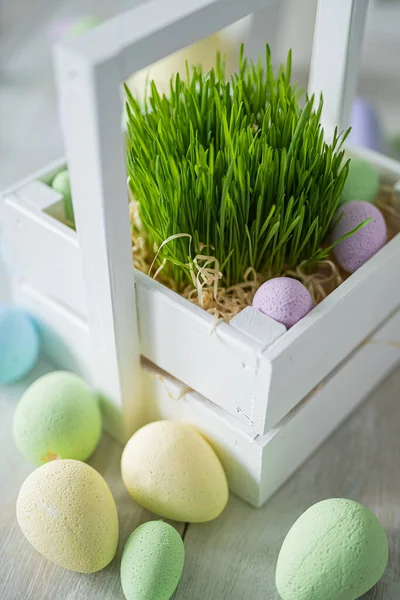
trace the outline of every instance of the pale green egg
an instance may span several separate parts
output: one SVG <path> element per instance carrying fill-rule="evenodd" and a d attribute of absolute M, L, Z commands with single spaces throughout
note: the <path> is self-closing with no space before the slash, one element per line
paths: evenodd
<path fill-rule="evenodd" d="M 130 536 L 124 547 L 121 563 L 121 583 L 126 600 L 169 600 L 177 587 L 181 576 L 184 564 L 184 545 L 181 537 L 174 527 L 162 521 L 151 521 L 140 526 Z"/>
<path fill-rule="evenodd" d="M 102 419 L 99 404 L 96 396 L 89 387 L 80 377 L 68 372 L 54 372 L 40 378 L 27 389 L 18 403 L 14 417 L 13 429 L 15 443 L 25 458 L 34 464 L 39 465 L 57 458 L 72 459 L 86 461 L 94 451 L 100 439 L 102 426 Z"/>
<path fill-rule="evenodd" d="M 276 571 L 276 585 L 282 600 L 356 600 L 373 587 L 382 576 L 388 562 L 388 542 L 386 534 L 376 517 L 367 509 L 354 501 L 343 499 L 330 499 L 318 503 L 309 508 L 294 524 L 284 540 L 278 559 Z"/>
<path fill-rule="evenodd" d="M 379 189 L 379 177 L 375 168 L 365 160 L 356 158 L 352 158 L 350 162 L 349 170 L 342 194 L 341 202 L 344 203 L 357 200 L 358 201 L 374 202 Z"/>

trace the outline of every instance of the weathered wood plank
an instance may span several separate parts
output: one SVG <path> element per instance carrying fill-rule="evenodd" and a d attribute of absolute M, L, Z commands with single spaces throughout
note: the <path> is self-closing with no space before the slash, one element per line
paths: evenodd
<path fill-rule="evenodd" d="M 399 434 L 400 406 L 398 398 L 400 386 L 400 371 L 396 371 L 373 395 L 285 486 L 261 509 L 252 509 L 233 497 L 223 515 L 214 522 L 203 525 L 190 525 L 185 536 L 185 546 L 188 559 L 175 600 L 203 600 L 207 598 L 222 600 L 279 600 L 274 581 L 276 561 L 281 544 L 288 530 L 301 513 L 317 501 L 331 497 L 346 497 L 360 502 L 372 510 L 381 521 L 389 536 L 391 552 L 389 566 L 381 582 L 362 600 L 397 600 L 400 596 L 399 538 L 400 534 L 400 513 L 397 509 L 400 491 L 400 464 L 397 458 L 400 454 L 400 438 Z"/>
<path fill-rule="evenodd" d="M 39 555 L 24 538 L 18 526 L 15 515 L 15 504 L 20 486 L 32 469 L 15 448 L 12 438 L 12 419 L 15 405 L 26 385 L 51 368 L 48 362 L 43 361 L 30 377 L 28 381 L 6 389 L 0 389 L 0 479 L 2 483 L 0 497 L 0 578 L 2 582 L 1 600 L 71 600 L 114 600 L 123 598 L 119 575 L 120 560 L 122 549 L 127 538 L 134 529 L 143 522 L 156 517 L 135 504 L 126 491 L 120 475 L 120 459 L 122 447 L 105 435 L 89 463 L 104 476 L 111 489 L 117 504 L 120 524 L 120 541 L 116 557 L 107 568 L 95 574 L 87 575 L 70 572 L 54 565 Z M 182 533 L 184 525 L 180 524 L 176 526 Z"/>

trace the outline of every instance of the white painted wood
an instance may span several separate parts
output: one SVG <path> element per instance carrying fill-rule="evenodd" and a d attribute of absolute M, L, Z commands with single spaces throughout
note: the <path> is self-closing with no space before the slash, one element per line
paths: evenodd
<path fill-rule="evenodd" d="M 369 0 L 318 0 L 318 4 L 312 53 L 309 82 L 309 94 L 315 94 L 317 100 L 322 91 L 324 99 L 324 109 L 322 117 L 322 123 L 327 133 L 332 133 L 337 125 L 340 131 L 348 127 L 349 123 L 352 105 L 356 90 L 361 59 L 361 50 L 366 16 Z"/>
<path fill-rule="evenodd" d="M 2 219 L 3 225 L 2 238 L 3 254 L 9 270 L 27 281 L 41 292 L 54 298 L 83 317 L 87 315 L 83 274 L 80 250 L 76 234 L 73 230 L 56 220 L 49 214 L 38 210 L 33 201 L 29 203 L 29 197 L 25 196 L 25 200 L 17 193 L 5 197 L 2 209 Z M 54 197 L 58 197 L 58 193 L 54 192 Z"/>
<path fill-rule="evenodd" d="M 37 290 L 20 277 L 15 277 L 12 282 L 13 296 L 15 302 L 24 308 L 32 315 L 36 322 L 39 330 L 44 351 L 55 363 L 64 369 L 72 371 L 80 375 L 91 385 L 95 386 L 95 376 L 88 325 L 87 321 L 79 315 Z"/>
<path fill-rule="evenodd" d="M 26 185 L 19 189 L 18 193 L 20 198 L 30 206 L 40 211 L 43 211 L 47 209 L 51 206 L 62 200 L 63 195 L 47 185 L 46 185 L 39 180 L 33 180 L 26 184 Z"/>
<path fill-rule="evenodd" d="M 72 37 L 61 44 L 56 53 L 56 67 L 60 96 L 61 117 L 68 158 L 73 203 L 84 270 L 85 290 L 89 326 L 98 381 L 101 390 L 108 397 L 122 404 L 126 420 L 128 433 L 133 430 L 132 405 L 141 398 L 139 345 L 133 270 L 131 266 L 130 236 L 127 201 L 124 152 L 120 134 L 121 112 L 120 84 L 130 75 L 171 53 L 208 35 L 266 5 L 268 0 L 253 0 L 244 5 L 240 0 L 193 0 L 166 4 L 161 0 L 147 3 L 112 20 L 82 36 Z"/>
<path fill-rule="evenodd" d="M 198 41 L 273 3 L 277 0 L 222 0 L 173 0 L 167 3 L 162 0 L 151 0 L 119 15 L 81 36 L 63 41 L 63 47 L 71 49 L 73 53 L 78 54 L 90 65 L 100 65 L 112 60 L 117 67 L 122 82 L 133 74 L 180 49 Z"/>
<path fill-rule="evenodd" d="M 282 336 L 287 330 L 285 326 L 252 307 L 246 307 L 229 322 L 230 326 L 239 331 L 249 336 L 258 343 L 260 349 L 270 345 Z"/>
<path fill-rule="evenodd" d="M 71 180 L 71 189 L 84 274 L 86 306 L 98 387 L 105 396 L 122 405 L 126 424 L 127 436 L 136 428 L 133 419 L 135 403 L 140 403 L 142 391 L 136 304 L 131 254 L 131 245 L 123 145 L 120 134 L 121 106 L 119 89 L 120 79 L 116 63 L 111 61 L 92 70 L 71 52 L 60 50 L 57 57 L 58 79 L 61 97 L 61 112 Z"/>
<path fill-rule="evenodd" d="M 400 280 L 395 274 L 399 267 L 400 251 L 400 235 L 396 235 L 385 247 L 366 263 L 292 328 L 275 344 L 266 350 L 264 354 L 272 363 L 272 376 L 268 399 L 268 407 L 265 424 L 266 432 L 284 416 L 342 361 L 390 314 L 400 305 Z"/>
<path fill-rule="evenodd" d="M 374 388 L 400 361 L 400 311 L 392 316 L 367 340 L 358 347 L 344 363 L 340 365 L 273 429 L 263 436 L 259 436 L 250 428 L 199 394 L 190 390 L 181 382 L 169 376 L 146 362 L 143 376 L 145 393 L 140 406 L 136 406 L 135 422 L 140 423 L 162 418 L 178 420 L 192 423 L 206 436 L 216 449 L 227 473 L 231 490 L 237 495 L 251 504 L 258 506 L 264 503 Z M 34 314 L 40 323 L 45 351 L 62 367 L 77 371 L 95 383 L 90 374 L 92 361 L 90 340 L 87 327 L 83 321 L 56 303 L 42 296 L 23 282 L 16 282 L 15 290 L 18 302 Z M 115 415 L 106 413 L 105 427 L 115 435 Z M 59 344 L 60 337 L 64 343 Z"/>
<path fill-rule="evenodd" d="M 279 423 L 278 427 L 256 441 L 264 448 L 268 448 L 268 453 L 263 456 L 259 501 L 257 505 L 261 506 L 309 456 L 351 413 L 400 362 L 400 312 L 397 312 L 384 324 L 343 363 L 330 375 L 290 414 Z"/>
<path fill-rule="evenodd" d="M 154 364 L 192 388 L 239 419 L 243 425 L 251 425 L 258 434 L 264 434 L 279 421 L 331 371 L 400 304 L 397 273 L 399 266 L 400 237 L 398 236 L 361 269 L 353 275 L 320 306 L 267 349 L 270 340 L 262 346 L 246 332 L 235 330 L 234 326 L 220 323 L 214 331 L 212 316 L 141 273 L 136 273 L 141 353 Z M 86 317 L 84 281 L 79 246 L 75 233 L 47 214 L 34 209 L 16 193 L 5 199 L 4 240 L 5 254 L 11 257 L 14 271 L 43 293 L 71 308 L 82 317 Z M 393 184 L 400 176 L 400 165 L 370 151 L 357 150 L 355 154 L 370 160 L 379 170 L 383 178 Z"/>
<path fill-rule="evenodd" d="M 252 417 L 255 402 L 261 401 L 266 406 L 266 391 L 270 377 L 270 364 L 259 353 L 259 346 L 250 337 L 221 321 L 215 326 L 211 315 L 143 274 L 137 273 L 138 306 L 142 354 L 159 367 L 240 419 L 243 424 L 250 425 L 258 431 L 262 420 L 256 423 Z M 261 391 L 263 399 L 255 395 Z M 257 391 L 259 380 L 262 390 Z"/>

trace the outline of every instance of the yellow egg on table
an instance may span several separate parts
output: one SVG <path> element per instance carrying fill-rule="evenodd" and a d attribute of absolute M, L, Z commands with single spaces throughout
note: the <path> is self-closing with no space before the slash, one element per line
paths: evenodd
<path fill-rule="evenodd" d="M 17 501 L 17 519 L 22 532 L 35 549 L 52 562 L 67 569 L 83 573 L 90 573 L 100 570 L 109 564 L 114 557 L 117 549 L 119 528 L 117 511 L 114 499 L 107 484 L 98 472 L 85 463 L 69 459 L 52 461 L 38 468 L 30 474 L 21 487 Z"/>
<path fill-rule="evenodd" d="M 192 427 L 186 424 L 169 421 L 157 421 L 149 424 L 137 431 L 128 442 L 124 450 L 121 461 L 122 478 L 129 493 L 143 507 L 165 518 L 185 522 L 205 522 L 216 518 L 225 507 L 228 499 L 228 486 L 223 468 L 216 454 L 207 441 Z"/>

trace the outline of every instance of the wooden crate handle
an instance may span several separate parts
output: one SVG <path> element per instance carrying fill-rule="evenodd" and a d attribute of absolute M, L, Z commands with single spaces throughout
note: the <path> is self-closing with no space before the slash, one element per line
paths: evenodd
<path fill-rule="evenodd" d="M 130 76 L 160 59 L 222 29 L 248 15 L 263 9 L 275 0 L 152 0 L 114 18 L 81 36 L 63 41 L 56 49 L 55 58 L 63 130 L 70 173 L 72 194 L 78 237 L 84 267 L 88 321 L 92 345 L 96 382 L 100 391 L 122 405 L 128 436 L 139 422 L 144 400 L 141 386 L 140 345 L 137 317 L 126 182 L 124 139 L 121 135 L 121 118 L 122 110 L 121 83 Z M 352 46 L 338 47 L 350 39 L 355 22 L 362 24 L 360 19 L 348 19 L 350 7 L 366 4 L 366 0 L 320 0 L 318 26 L 326 27 L 325 13 L 331 4 L 338 7 L 335 13 L 347 24 L 347 35 L 340 35 L 334 45 L 335 52 L 340 52 L 340 65 Z M 313 59 L 314 84 L 322 73 L 322 64 Z M 329 106 L 337 105 L 341 96 L 336 94 Z M 317 43 L 322 47 L 320 39 L 316 34 Z M 343 67 L 336 75 L 344 74 Z M 171 353 L 175 349 L 171 339 Z"/>

